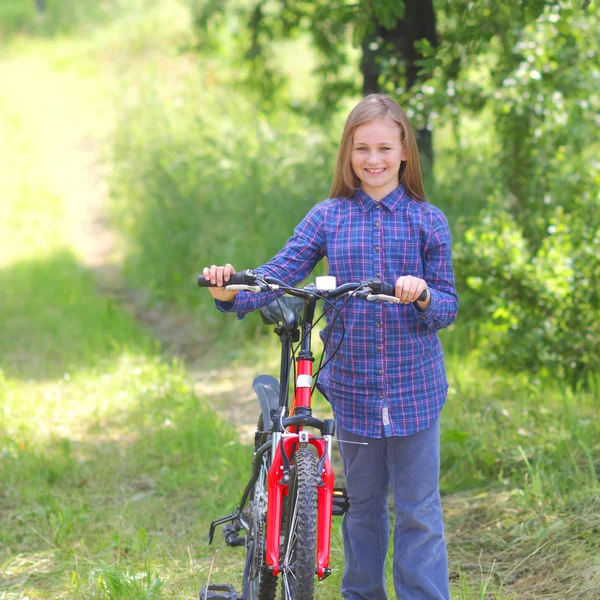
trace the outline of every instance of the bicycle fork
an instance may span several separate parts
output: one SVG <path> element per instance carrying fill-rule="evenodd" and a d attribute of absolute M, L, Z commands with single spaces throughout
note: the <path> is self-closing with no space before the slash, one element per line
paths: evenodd
<path fill-rule="evenodd" d="M 280 544 L 283 509 L 283 497 L 288 493 L 289 473 L 289 460 L 294 448 L 301 444 L 310 444 L 316 448 L 319 458 L 317 465 L 317 541 L 316 574 L 320 580 L 331 574 L 329 569 L 332 509 L 334 489 L 334 476 L 331 464 L 331 457 L 333 430 L 332 421 L 328 430 L 322 430 L 323 437 L 316 437 L 301 430 L 302 424 L 310 424 L 311 419 L 310 412 L 313 377 L 312 379 L 313 356 L 310 352 L 310 333 L 308 330 L 303 337 L 303 348 L 297 366 L 296 392 L 291 413 L 305 423 L 298 422 L 291 433 L 279 431 L 273 434 L 273 453 L 271 466 L 268 475 L 268 499 L 266 533 L 266 564 L 276 576 L 280 571 Z M 314 311 L 314 302 L 311 306 L 305 307 L 305 311 Z M 312 323 L 312 314 L 306 315 L 306 322 Z"/>
<path fill-rule="evenodd" d="M 283 481 L 284 475 L 284 462 L 288 460 L 294 446 L 305 441 L 317 449 L 319 457 L 318 465 L 323 467 L 319 471 L 320 479 L 317 485 L 318 503 L 316 573 L 319 579 L 323 579 L 330 574 L 329 566 L 330 554 L 331 525 L 334 483 L 334 476 L 329 455 L 331 446 L 331 436 L 327 435 L 319 438 L 302 432 L 282 438 L 282 443 L 278 443 L 274 458 L 268 474 L 268 495 L 269 499 L 267 512 L 266 535 L 266 564 L 276 576 L 280 571 L 280 544 L 283 498 L 287 494 L 288 488 L 287 482 Z"/>

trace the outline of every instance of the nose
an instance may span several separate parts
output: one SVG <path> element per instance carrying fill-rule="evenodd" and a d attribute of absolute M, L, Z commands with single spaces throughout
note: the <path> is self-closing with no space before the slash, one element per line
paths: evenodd
<path fill-rule="evenodd" d="M 376 152 L 370 152 L 367 158 L 367 163 L 370 164 L 377 164 L 379 159 L 379 158 Z"/>

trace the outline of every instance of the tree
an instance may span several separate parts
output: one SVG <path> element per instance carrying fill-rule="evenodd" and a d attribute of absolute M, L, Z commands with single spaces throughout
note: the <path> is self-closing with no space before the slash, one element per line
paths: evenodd
<path fill-rule="evenodd" d="M 248 63 L 248 80 L 267 102 L 279 102 L 277 93 L 285 84 L 272 59 L 276 40 L 307 34 L 318 53 L 319 119 L 333 113 L 344 95 L 380 89 L 399 98 L 419 136 L 423 158 L 431 157 L 431 134 L 438 125 L 451 127 L 457 140 L 452 151 L 461 156 L 453 180 L 443 182 L 447 194 L 463 193 L 468 187 L 479 192 L 470 219 L 464 219 L 456 245 L 456 269 L 461 290 L 473 289 L 480 309 L 471 312 L 486 320 L 486 354 L 512 369 L 547 369 L 578 385 L 600 368 L 600 296 L 597 291 L 600 274 L 600 173 L 597 155 L 600 97 L 598 93 L 600 21 L 587 0 L 477 0 L 270 0 L 256 0 L 249 4 L 241 2 L 234 7 L 244 32 L 239 41 Z M 197 13 L 202 32 L 218 22 L 233 5 L 218 5 L 216 0 Z M 469 121 L 477 124 L 475 135 L 485 139 L 486 163 L 474 154 L 470 143 L 461 143 Z M 466 182 L 463 169 L 474 164 L 479 171 Z M 359 48 L 360 60 L 353 58 Z"/>
<path fill-rule="evenodd" d="M 399 12 L 392 27 L 392 19 L 373 22 L 373 31 L 368 30 L 361 43 L 362 56 L 360 67 L 363 78 L 362 94 L 384 91 L 386 87 L 399 86 L 406 90 L 410 90 L 419 82 L 419 62 L 423 57 L 418 49 L 418 43 L 424 40 L 429 48 L 437 48 L 438 42 L 434 8 L 431 0 L 404 0 L 404 9 L 400 16 Z M 431 172 L 433 164 L 432 132 L 425 127 L 416 129 L 416 135 L 425 172 Z"/>
<path fill-rule="evenodd" d="M 342 74 L 350 62 L 350 50 L 347 40 L 351 35 L 354 46 L 362 48 L 360 67 L 363 93 L 379 91 L 392 87 L 396 96 L 396 88 L 411 89 L 418 80 L 418 61 L 423 58 L 416 43 L 424 38 L 431 47 L 436 47 L 435 15 L 432 0 L 360 0 L 355 5 L 343 0 L 277 0 L 268 4 L 265 0 L 259 0 L 251 5 L 222 4 L 213 1 L 201 6 L 195 5 L 195 22 L 198 30 L 204 33 L 223 22 L 228 10 L 238 15 L 240 22 L 248 23 L 248 34 L 240 39 L 240 52 L 247 62 L 248 81 L 270 102 L 282 84 L 281 74 L 273 67 L 272 55 L 273 41 L 308 33 L 319 56 L 319 63 L 316 70 L 320 83 L 318 108 L 312 110 L 320 119 L 330 116 L 345 96 L 358 93 L 360 89 L 355 77 Z M 426 166 L 433 162 L 431 131 L 417 127 L 417 137 Z"/>

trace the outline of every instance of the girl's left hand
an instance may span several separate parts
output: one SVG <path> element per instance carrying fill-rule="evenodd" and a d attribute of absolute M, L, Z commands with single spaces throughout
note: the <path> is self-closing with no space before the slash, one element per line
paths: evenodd
<path fill-rule="evenodd" d="M 395 286 L 395 296 L 400 299 L 401 303 L 408 304 L 417 300 L 423 291 L 427 290 L 427 298 L 423 301 L 418 302 L 419 306 L 422 310 L 426 310 L 429 306 L 430 302 L 430 295 L 427 284 L 423 279 L 411 276 L 402 276 L 397 279 Z"/>

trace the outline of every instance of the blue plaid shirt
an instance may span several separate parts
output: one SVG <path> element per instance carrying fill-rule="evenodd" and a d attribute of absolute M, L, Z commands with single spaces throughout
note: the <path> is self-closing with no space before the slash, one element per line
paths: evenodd
<path fill-rule="evenodd" d="M 318 387 L 331 403 L 336 420 L 345 429 L 353 433 L 374 438 L 409 435 L 427 428 L 440 414 L 448 389 L 442 350 L 437 331 L 451 324 L 457 315 L 458 301 L 452 266 L 451 241 L 447 220 L 439 209 L 428 203 L 414 200 L 400 187 L 378 202 L 360 190 L 351 198 L 333 198 L 317 204 L 299 224 L 283 249 L 271 261 L 255 270 L 264 275 L 276 277 L 293 286 L 306 278 L 320 259 L 328 257 L 329 275 L 337 277 L 337 284 L 376 277 L 393 284 L 401 275 L 410 275 L 425 279 L 430 290 L 431 303 L 427 311 L 420 311 L 415 304 L 399 305 L 350 299 L 341 311 L 346 330 L 343 345 L 319 376 Z M 237 312 L 240 319 L 250 312 L 273 301 L 273 294 L 239 292 L 232 303 L 217 302 L 217 307 L 224 312 Z M 330 336 L 326 351 L 330 352 L 338 346 L 342 333 L 340 318 L 334 321 L 335 311 L 328 310 L 327 325 L 321 333 L 322 340 Z M 345 302 L 343 297 L 336 304 L 340 306 Z"/>

